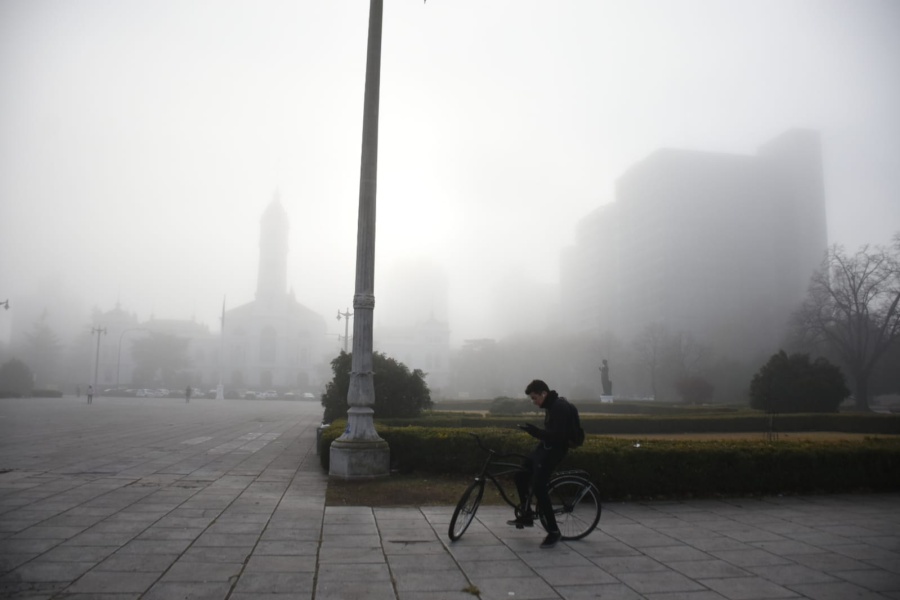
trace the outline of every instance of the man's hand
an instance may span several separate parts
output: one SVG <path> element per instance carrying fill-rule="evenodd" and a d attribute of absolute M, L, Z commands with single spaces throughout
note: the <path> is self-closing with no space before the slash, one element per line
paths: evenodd
<path fill-rule="evenodd" d="M 518 427 L 533 437 L 538 437 L 539 428 L 532 424 L 525 424 L 523 425 L 518 425 Z"/>

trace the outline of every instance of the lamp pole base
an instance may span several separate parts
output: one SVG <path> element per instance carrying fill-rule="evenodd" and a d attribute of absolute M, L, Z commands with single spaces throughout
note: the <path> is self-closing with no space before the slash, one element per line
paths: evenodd
<path fill-rule="evenodd" d="M 338 439 L 333 441 L 330 447 L 330 460 L 329 476 L 349 480 L 356 479 L 371 479 L 388 476 L 390 471 L 390 450 L 387 442 L 383 440 L 346 440 Z"/>

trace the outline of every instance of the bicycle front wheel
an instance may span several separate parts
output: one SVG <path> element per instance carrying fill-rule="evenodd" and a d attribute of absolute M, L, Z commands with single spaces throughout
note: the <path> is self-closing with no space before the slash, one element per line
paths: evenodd
<path fill-rule="evenodd" d="M 582 539 L 593 531 L 596 527 L 601 515 L 601 506 L 598 488 L 590 481 L 581 477 L 563 476 L 550 481 L 548 485 L 548 491 L 555 516 L 562 540 L 575 540 Z M 542 525 L 547 528 L 545 517 L 541 515 Z"/>
<path fill-rule="evenodd" d="M 468 527 L 473 519 L 482 499 L 485 484 L 483 480 L 476 480 L 470 484 L 460 499 L 453 513 L 449 527 L 449 537 L 451 541 L 456 541 L 461 537 Z"/>

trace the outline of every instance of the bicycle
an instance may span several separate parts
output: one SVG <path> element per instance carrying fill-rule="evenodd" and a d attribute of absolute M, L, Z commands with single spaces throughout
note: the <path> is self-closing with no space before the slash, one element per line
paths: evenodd
<path fill-rule="evenodd" d="M 571 541 L 584 538 L 596 528 L 601 515 L 601 505 L 598 487 L 590 481 L 588 473 L 582 470 L 569 470 L 553 473 L 548 484 L 548 490 L 562 541 Z M 501 454 L 485 446 L 477 434 L 470 432 L 476 442 L 488 455 L 480 471 L 462 495 L 454 510 L 449 527 L 449 537 L 452 542 L 460 539 L 471 523 L 480 505 L 487 480 L 492 482 L 505 502 L 514 508 L 516 517 L 522 516 L 522 508 L 508 496 L 498 478 L 525 470 L 521 463 L 515 464 L 501 461 L 512 458 L 525 459 L 524 454 Z M 548 530 L 544 515 L 535 510 L 542 526 Z M 526 506 L 532 505 L 530 494 Z"/>

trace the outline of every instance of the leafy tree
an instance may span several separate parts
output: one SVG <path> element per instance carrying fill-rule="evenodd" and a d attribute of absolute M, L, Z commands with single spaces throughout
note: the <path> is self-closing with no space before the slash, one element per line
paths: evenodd
<path fill-rule="evenodd" d="M 134 380 L 139 385 L 151 385 L 180 386 L 182 381 L 178 378 L 179 373 L 190 368 L 191 362 L 188 355 L 189 340 L 169 334 L 157 333 L 152 333 L 147 337 L 135 340 L 132 346 L 132 355 L 135 361 Z"/>
<path fill-rule="evenodd" d="M 697 375 L 688 375 L 678 380 L 675 385 L 676 389 L 684 402 L 690 404 L 701 404 L 709 402 L 713 398 L 714 387 L 708 380 L 701 376 Z"/>
<path fill-rule="evenodd" d="M 37 386 L 42 386 L 57 380 L 59 373 L 59 367 L 62 345 L 58 337 L 48 324 L 47 320 L 48 314 L 45 310 L 25 337 L 25 357 L 28 363 L 32 367 Z"/>
<path fill-rule="evenodd" d="M 855 399 L 859 410 L 867 410 L 870 393 L 869 383 L 875 369 L 891 347 L 900 341 L 900 232 L 894 236 L 892 248 L 863 246 L 854 255 L 848 255 L 841 246 L 836 245 L 829 249 L 821 269 L 814 274 L 809 285 L 807 298 L 794 316 L 795 333 L 806 343 L 814 346 L 820 344 L 831 350 L 848 372 L 854 383 Z"/>
<path fill-rule="evenodd" d="M 23 361 L 14 358 L 0 366 L 0 397 L 5 397 L 12 396 L 19 397 L 30 393 L 33 385 L 33 375 L 31 370 Z"/>
<path fill-rule="evenodd" d="M 374 407 L 375 416 L 379 418 L 416 417 L 425 409 L 431 407 L 432 403 L 424 372 L 418 369 L 412 371 L 404 364 L 379 352 L 373 352 L 373 358 L 375 402 Z M 326 386 L 326 390 L 322 397 L 322 404 L 325 408 L 323 419 L 327 422 L 346 417 L 349 406 L 347 400 L 350 384 L 351 354 L 342 351 L 331 363 L 334 378 Z"/>
<path fill-rule="evenodd" d="M 836 412 L 840 404 L 849 394 L 841 369 L 820 356 L 811 362 L 808 354 L 797 353 L 788 356 L 783 350 L 772 356 L 766 364 L 754 375 L 750 386 L 751 408 L 777 413 L 802 412 Z"/>

